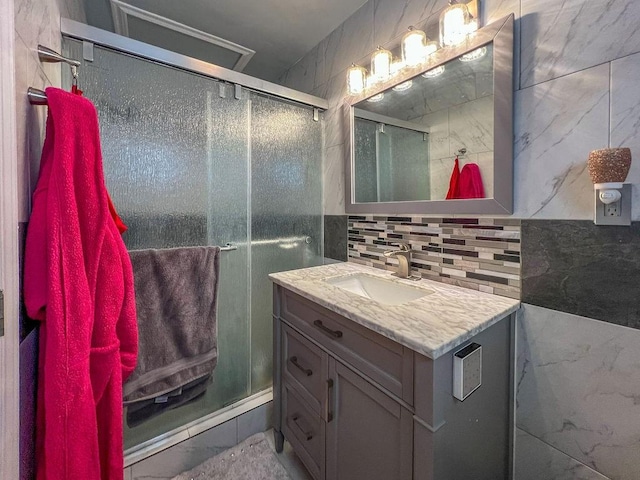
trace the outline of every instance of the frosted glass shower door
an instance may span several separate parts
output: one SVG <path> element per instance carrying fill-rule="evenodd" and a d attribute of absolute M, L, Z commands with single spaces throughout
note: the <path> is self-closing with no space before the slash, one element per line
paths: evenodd
<path fill-rule="evenodd" d="M 377 138 L 378 194 L 378 201 L 386 202 L 395 201 L 417 201 L 430 199 L 430 173 L 428 140 L 424 133 L 391 125 L 385 125 L 384 132 L 377 131 Z"/>
<path fill-rule="evenodd" d="M 251 389 L 253 394 L 272 385 L 272 285 L 268 278 L 269 273 L 318 265 L 322 263 L 323 252 L 322 223 L 322 122 L 314 120 L 313 109 L 292 104 L 251 93 L 251 211 L 251 344 L 252 359 Z"/>
<path fill-rule="evenodd" d="M 125 420 L 125 449 L 133 446 L 216 411 L 250 395 L 249 253 L 249 147 L 248 136 L 249 114 L 249 93 L 244 91 L 240 99 L 235 99 L 233 87 L 208 78 L 95 46 L 93 62 L 83 62 L 81 84 L 86 96 L 95 103 L 99 116 L 106 182 L 115 205 L 129 229 L 123 236 L 128 249 L 167 248 L 200 245 L 223 245 L 229 241 L 239 248 L 221 254 L 217 320 L 218 326 L 218 362 L 213 375 L 213 382 L 202 396 L 187 405 L 165 412 L 132 428 Z M 65 49 L 74 58 L 82 58 L 82 43 L 65 38 Z"/>

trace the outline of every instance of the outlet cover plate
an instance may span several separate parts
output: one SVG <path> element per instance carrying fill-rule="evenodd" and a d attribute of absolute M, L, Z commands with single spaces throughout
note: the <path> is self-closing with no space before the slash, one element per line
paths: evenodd
<path fill-rule="evenodd" d="M 623 184 L 622 188 L 617 190 L 621 191 L 622 196 L 620 200 L 614 204 L 606 205 L 599 200 L 599 191 L 594 189 L 594 195 L 595 215 L 594 223 L 597 225 L 608 225 L 631 226 L 631 206 L 632 188 L 631 184 Z M 607 215 L 614 207 L 618 210 L 619 215 Z"/>

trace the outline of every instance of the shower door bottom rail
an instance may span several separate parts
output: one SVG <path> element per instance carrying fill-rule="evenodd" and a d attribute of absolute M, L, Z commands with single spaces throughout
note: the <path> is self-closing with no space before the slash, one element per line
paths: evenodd
<path fill-rule="evenodd" d="M 188 439 L 263 405 L 273 400 L 273 387 L 267 389 L 245 398 L 235 403 L 203 417 L 130 448 L 124 451 L 124 468 L 128 467 Z"/>

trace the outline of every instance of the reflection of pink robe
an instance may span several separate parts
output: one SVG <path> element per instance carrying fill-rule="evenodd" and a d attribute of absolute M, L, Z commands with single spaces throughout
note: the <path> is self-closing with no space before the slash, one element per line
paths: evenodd
<path fill-rule="evenodd" d="M 25 255 L 24 297 L 29 316 L 41 321 L 36 440 L 37 480 L 117 480 L 123 478 L 122 383 L 135 367 L 137 351 L 137 329 L 131 264 L 125 247 L 109 210 L 109 201 L 104 181 L 96 110 L 88 100 L 55 88 L 47 88 L 49 114 L 39 179 L 34 195 Z"/>
<path fill-rule="evenodd" d="M 484 198 L 485 196 L 480 170 L 477 164 L 473 163 L 468 163 L 461 169 L 458 185 L 458 198 L 463 199 Z"/>

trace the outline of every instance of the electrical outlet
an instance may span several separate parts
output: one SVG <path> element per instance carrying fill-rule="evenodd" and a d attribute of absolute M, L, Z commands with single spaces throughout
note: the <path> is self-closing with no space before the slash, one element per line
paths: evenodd
<path fill-rule="evenodd" d="M 604 205 L 605 212 L 605 216 L 610 216 L 617 217 L 621 216 L 621 208 L 620 201 Z"/>
<path fill-rule="evenodd" d="M 617 188 L 621 193 L 621 199 L 605 205 L 600 199 L 600 191 L 594 188 L 594 202 L 595 212 L 594 223 L 597 225 L 631 225 L 631 205 L 632 191 L 631 184 L 623 184 L 621 188 Z"/>

